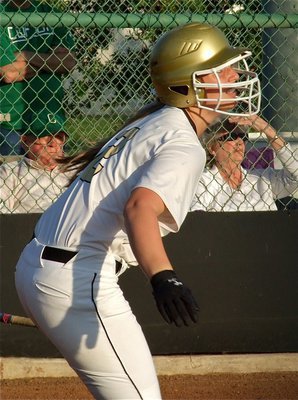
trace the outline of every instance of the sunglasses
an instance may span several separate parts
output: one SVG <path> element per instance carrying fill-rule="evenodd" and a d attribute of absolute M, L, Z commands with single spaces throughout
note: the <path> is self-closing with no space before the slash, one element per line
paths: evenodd
<path fill-rule="evenodd" d="M 248 130 L 247 129 L 229 121 L 227 118 L 221 125 L 221 127 L 217 130 L 217 134 L 218 133 L 224 134 L 217 137 L 217 140 L 222 142 L 229 141 L 234 141 L 238 139 L 239 138 L 243 140 L 244 142 L 249 140 L 248 134 Z"/>
<path fill-rule="evenodd" d="M 217 137 L 216 140 L 219 141 L 223 142 L 228 141 L 234 141 L 238 139 L 239 138 L 243 140 L 244 142 L 248 141 L 248 136 L 246 133 L 242 132 L 233 131 L 233 132 L 228 133 L 224 135 Z"/>

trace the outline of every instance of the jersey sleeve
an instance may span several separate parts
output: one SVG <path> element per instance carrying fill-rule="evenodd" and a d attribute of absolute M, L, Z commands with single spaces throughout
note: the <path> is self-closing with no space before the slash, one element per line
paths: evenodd
<path fill-rule="evenodd" d="M 188 212 L 195 193 L 196 186 L 205 165 L 205 153 L 199 143 L 182 143 L 178 141 L 162 146 L 160 150 L 147 164 L 146 169 L 134 187 L 145 187 L 155 192 L 161 198 L 171 215 L 174 221 L 160 220 L 160 226 L 167 231 L 174 232 L 178 231 Z"/>
<path fill-rule="evenodd" d="M 297 148 L 294 152 L 288 143 L 286 146 L 285 146 L 277 152 L 276 151 L 276 155 L 283 167 L 282 169 L 268 169 L 268 178 L 270 181 L 273 193 L 275 199 L 291 196 L 298 188 L 298 153 Z"/>

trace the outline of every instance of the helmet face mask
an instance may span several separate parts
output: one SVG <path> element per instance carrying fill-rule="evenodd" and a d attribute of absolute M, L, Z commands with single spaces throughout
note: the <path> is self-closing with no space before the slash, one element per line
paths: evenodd
<path fill-rule="evenodd" d="M 194 72 L 192 78 L 193 87 L 195 92 L 197 104 L 199 108 L 215 111 L 220 114 L 238 116 L 247 116 L 259 113 L 260 109 L 261 92 L 259 80 L 257 74 L 249 70 L 249 68 L 245 58 L 249 56 L 251 52 L 246 52 L 246 54 L 240 56 L 236 59 L 218 67 L 207 70 Z M 240 78 L 235 82 L 222 82 L 220 78 L 220 73 L 224 68 L 229 67 L 230 65 Z M 214 74 L 216 81 L 215 83 L 203 83 L 199 76 Z M 233 91 L 237 95 L 233 98 L 230 98 L 223 96 L 226 91 Z M 208 91 L 212 90 L 218 94 L 216 98 L 208 97 Z M 232 104 L 231 109 L 229 109 L 229 104 Z"/>
<path fill-rule="evenodd" d="M 245 60 L 251 54 L 246 48 L 234 48 L 230 46 L 223 32 L 217 28 L 207 24 L 191 23 L 174 29 L 164 34 L 157 42 L 153 48 L 150 59 L 150 73 L 157 97 L 162 103 L 179 108 L 184 108 L 195 106 L 227 115 L 251 115 L 257 113 L 260 107 L 260 87 L 257 74 L 250 71 Z M 238 61 L 244 63 L 244 67 L 234 69 L 239 76 L 239 82 L 232 84 L 220 80 L 220 71 Z M 213 87 L 200 81 L 200 76 L 214 74 L 215 78 Z M 238 92 L 238 96 L 233 99 L 223 95 L 230 89 Z M 208 97 L 208 92 L 217 92 L 217 99 Z M 231 110 L 238 105 L 238 109 L 235 113 Z"/>

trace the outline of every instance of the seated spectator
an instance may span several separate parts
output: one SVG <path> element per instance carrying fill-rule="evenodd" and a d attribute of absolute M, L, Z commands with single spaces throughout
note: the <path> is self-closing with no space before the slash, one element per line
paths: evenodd
<path fill-rule="evenodd" d="M 0 200 L 0 212 L 5 213 L 41 213 L 60 195 L 68 183 L 70 173 L 62 173 L 57 161 L 64 155 L 63 147 L 68 136 L 64 128 L 64 120 L 61 116 L 49 114 L 43 112 L 38 115 L 32 115 L 28 123 L 26 131 L 21 137 L 21 142 L 25 155 L 16 161 L 3 163 L 0 167 L 0 185 L 1 189 Z"/>
<path fill-rule="evenodd" d="M 207 161 L 206 168 L 198 185 L 195 198 L 191 207 L 191 211 L 201 210 L 208 211 L 260 211 L 277 210 L 276 200 L 292 195 L 298 189 L 298 163 L 297 156 L 288 143 L 284 141 L 268 123 L 258 116 L 250 117 L 234 117 L 219 123 L 208 130 L 204 137 L 204 141 L 207 154 Z M 254 168 L 246 171 L 242 166 L 245 155 L 245 142 L 248 138 L 248 125 L 256 131 L 265 134 L 269 144 L 284 168 L 280 169 L 269 168 L 265 169 Z"/>
<path fill-rule="evenodd" d="M 13 52 L 16 58 L 24 62 L 18 81 L 14 80 L 6 81 L 4 86 L 0 85 L 1 102 L 1 112 L 4 116 L 0 124 L 0 139 L 3 143 L 0 147 L 0 154 L 4 156 L 21 154 L 20 137 L 21 133 L 24 129 L 23 120 L 23 113 L 27 110 L 34 112 L 43 108 L 52 113 L 60 113 L 64 115 L 63 105 L 64 91 L 62 83 L 63 79 L 74 67 L 76 63 L 74 48 L 75 43 L 68 27 L 48 26 L 36 27 L 29 25 L 25 27 L 17 27 L 12 22 L 1 30 L 1 49 L 8 57 L 8 51 Z M 16 14 L 21 13 L 26 20 L 33 13 L 44 13 L 61 12 L 60 8 L 47 3 L 53 2 L 29 0 L 2 0 L 0 4 L 0 12 Z M 5 77 L 9 78 L 7 70 Z M 22 79 L 22 82 L 17 82 Z"/>

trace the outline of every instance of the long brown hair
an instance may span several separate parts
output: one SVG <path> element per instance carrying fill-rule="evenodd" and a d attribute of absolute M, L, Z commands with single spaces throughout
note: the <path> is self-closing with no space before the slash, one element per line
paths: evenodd
<path fill-rule="evenodd" d="M 59 164 L 61 164 L 61 170 L 65 172 L 69 171 L 73 171 L 74 175 L 70 178 L 69 185 L 70 185 L 84 168 L 92 161 L 95 156 L 109 140 L 113 137 L 124 128 L 135 121 L 155 112 L 165 106 L 159 101 L 157 100 L 153 102 L 146 105 L 139 110 L 120 127 L 113 135 L 108 138 L 102 139 L 93 146 L 87 149 L 70 156 L 65 156 L 59 160 Z"/>

